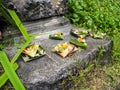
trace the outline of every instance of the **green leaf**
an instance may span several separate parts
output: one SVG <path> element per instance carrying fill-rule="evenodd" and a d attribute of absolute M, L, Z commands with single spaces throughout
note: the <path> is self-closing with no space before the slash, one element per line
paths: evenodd
<path fill-rule="evenodd" d="M 93 30 L 97 29 L 97 31 L 101 31 L 106 33 L 107 32 L 111 30 L 113 30 L 118 29 L 116 30 L 120 31 L 119 26 L 120 28 L 120 5 L 119 0 L 101 0 L 103 1 L 97 0 L 90 0 L 86 1 L 82 0 L 69 0 L 68 3 L 68 13 L 67 15 L 68 17 L 73 23 L 74 24 L 81 27 L 87 27 L 85 28 Z M 95 27 L 97 28 L 94 28 Z"/>
<path fill-rule="evenodd" d="M 26 41 L 30 41 L 30 39 L 29 35 L 26 30 L 19 18 L 16 14 L 15 11 L 8 9 L 8 11 L 10 15 L 15 22 L 17 26 L 21 32 Z"/>
<path fill-rule="evenodd" d="M 15 62 L 24 49 L 29 45 L 32 40 L 28 41 L 27 41 L 21 49 L 19 49 L 11 61 L 12 64 L 15 63 Z"/>
<path fill-rule="evenodd" d="M 9 79 L 16 90 L 25 90 L 25 87 L 24 86 L 17 75 L 12 67 L 12 65 L 9 61 L 9 60 L 6 55 L 5 52 L 1 51 L 0 52 L 0 61 Z"/>
<path fill-rule="evenodd" d="M 6 10 L 4 6 L 2 5 L 0 5 L 1 7 L 0 8 L 0 12 L 4 18 L 14 26 L 15 26 L 15 23 L 9 15 Z"/>
<path fill-rule="evenodd" d="M 1 87 L 5 84 L 8 79 L 8 77 L 5 71 L 0 77 L 0 87 Z M 12 65 L 12 66 L 15 71 L 18 67 L 18 66 L 16 63 Z"/>
<path fill-rule="evenodd" d="M 85 68 L 84 72 L 86 72 L 86 73 L 92 70 L 93 70 L 94 66 L 94 64 L 90 64 L 89 66 Z"/>
<path fill-rule="evenodd" d="M 72 19 L 73 23 L 78 23 L 79 19 L 80 18 L 74 18 L 76 19 Z"/>
<path fill-rule="evenodd" d="M 78 14 L 73 14 L 74 19 L 75 18 L 79 18 Z"/>

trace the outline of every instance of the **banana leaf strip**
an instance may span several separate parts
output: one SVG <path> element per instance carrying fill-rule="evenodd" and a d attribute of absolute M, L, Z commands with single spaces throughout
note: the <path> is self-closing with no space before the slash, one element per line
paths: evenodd
<path fill-rule="evenodd" d="M 1 87 L 5 84 L 8 79 L 8 77 L 5 71 L 0 77 L 0 82 L 1 80 L 0 84 L 0 88 Z M 17 63 L 14 63 L 12 66 L 14 70 L 17 70 L 18 66 Z"/>
<path fill-rule="evenodd" d="M 26 90 L 24 86 L 20 80 L 12 66 L 12 65 L 7 57 L 8 56 L 4 53 L 6 52 L 0 51 L 0 61 L 9 79 L 13 86 L 14 86 L 15 90 Z"/>

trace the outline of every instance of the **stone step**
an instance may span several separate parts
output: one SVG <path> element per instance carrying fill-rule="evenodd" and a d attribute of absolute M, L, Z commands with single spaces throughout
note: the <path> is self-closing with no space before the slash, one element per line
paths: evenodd
<path fill-rule="evenodd" d="M 88 43 L 88 48 L 85 50 L 76 51 L 71 57 L 62 58 L 56 54 L 52 52 L 52 50 L 55 46 L 56 44 L 60 43 L 69 42 L 70 38 L 76 38 L 70 35 L 70 30 L 75 27 L 72 25 L 62 17 L 58 17 L 60 18 L 52 18 L 47 20 L 43 20 L 31 22 L 24 23 L 29 33 L 34 34 L 41 34 L 42 32 L 42 35 L 36 37 L 34 41 L 32 42 L 40 42 L 41 44 L 46 50 L 47 55 L 45 55 L 45 56 L 29 62 L 24 62 L 21 57 L 17 60 L 18 64 L 19 64 L 19 68 L 17 71 L 18 74 L 20 78 L 24 84 L 27 89 L 28 90 L 61 90 L 62 88 L 62 86 L 60 84 L 62 79 L 63 79 L 67 78 L 70 73 L 72 74 L 76 68 L 77 65 L 85 67 L 87 64 L 87 62 L 92 61 L 96 58 L 98 54 L 99 48 L 100 47 L 102 46 L 105 50 L 104 57 L 100 60 L 104 62 L 104 63 L 107 62 L 109 60 L 110 52 L 112 48 L 112 41 L 107 39 L 95 39 L 88 37 L 86 39 L 87 45 Z M 49 39 L 49 34 L 50 34 L 60 31 L 64 33 L 65 39 L 66 40 L 53 40 Z M 15 47 L 10 48 L 12 49 L 6 51 L 9 57 L 12 57 L 15 53 Z M 11 32 L 13 32 L 12 36 L 16 35 L 19 40 L 21 37 L 10 29 Z M 61 22 L 65 22 L 62 24 L 61 26 Z M 12 37 L 15 38 L 17 37 Z"/>
<path fill-rule="evenodd" d="M 109 53 L 112 47 L 112 42 L 111 40 L 103 39 L 94 39 L 89 37 L 86 39 L 87 45 L 88 43 L 88 48 L 85 50 L 78 51 L 74 53 L 71 57 L 62 58 L 56 54 L 52 52 L 52 50 L 55 46 L 56 44 L 60 43 L 69 42 L 70 38 L 75 38 L 69 34 L 71 28 L 75 28 L 70 24 L 69 24 L 57 29 L 53 29 L 52 31 L 47 30 L 49 31 L 43 35 L 39 36 L 37 36 L 34 42 L 40 42 L 41 44 L 46 50 L 47 55 L 43 57 L 29 62 L 25 62 L 20 58 L 19 57 L 18 63 L 20 68 L 19 68 L 17 72 L 21 79 L 24 84 L 28 90 L 61 90 L 60 83 L 58 84 L 62 79 L 67 78 L 67 76 L 71 73 L 73 73 L 73 69 L 75 69 L 78 64 L 78 62 L 80 62 L 79 65 L 86 66 L 86 63 L 90 61 L 95 59 L 98 54 L 99 48 L 101 46 L 105 48 L 105 52 L 104 55 Z M 63 32 L 65 36 L 65 40 L 62 41 L 58 40 L 52 40 L 48 38 L 49 34 L 59 31 Z M 107 59 L 107 57 L 105 56 L 104 63 Z"/>
<path fill-rule="evenodd" d="M 23 22 L 24 25 L 26 29 L 29 34 L 43 33 L 46 32 L 54 30 L 52 29 L 57 29 L 63 27 L 65 27 L 63 26 L 69 24 L 69 20 L 63 16 L 56 16 L 58 17 L 53 17 L 45 19 L 36 20 L 36 21 L 27 22 Z M 3 34 L 3 35 L 5 38 L 14 37 L 12 38 L 16 37 L 21 36 L 21 35 L 20 31 L 15 28 L 11 26 L 7 28 Z"/>

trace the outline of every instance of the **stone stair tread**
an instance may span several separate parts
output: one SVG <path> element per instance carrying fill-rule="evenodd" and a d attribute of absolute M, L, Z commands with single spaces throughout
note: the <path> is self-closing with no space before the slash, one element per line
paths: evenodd
<path fill-rule="evenodd" d="M 51 31 L 54 29 L 59 29 L 57 28 L 65 27 L 63 26 L 69 24 L 69 20 L 63 16 L 55 16 L 57 17 L 53 17 L 46 19 L 42 19 L 34 21 L 28 22 L 23 22 L 24 25 L 28 33 L 33 34 L 37 33 L 41 33 Z M 8 29 L 6 30 L 5 31 L 3 34 L 4 37 L 8 37 L 9 35 L 13 37 L 16 36 L 21 36 L 21 34 L 19 30 L 15 29 L 16 28 L 9 26 L 11 27 L 6 28 Z"/>
<path fill-rule="evenodd" d="M 110 49 L 110 47 L 109 47 L 111 44 L 112 43 L 111 40 L 103 39 L 95 39 L 88 37 L 86 40 L 86 41 L 88 45 L 88 49 L 75 52 L 71 57 L 69 57 L 63 58 L 56 54 L 51 51 L 55 46 L 56 44 L 60 43 L 69 42 L 70 38 L 76 38 L 69 34 L 71 28 L 75 28 L 70 24 L 68 24 L 61 28 L 55 30 L 49 31 L 43 35 L 39 36 L 38 35 L 34 41 L 35 42 L 40 42 L 42 46 L 44 46 L 46 48 L 46 52 L 48 55 L 47 57 L 47 55 L 43 57 L 29 62 L 25 62 L 21 59 L 18 60 L 19 65 L 20 67 L 17 72 L 18 72 L 18 74 L 27 88 L 35 87 L 33 86 L 37 84 L 47 83 L 51 85 L 52 84 L 68 76 L 70 72 L 72 72 L 73 65 L 77 65 L 74 63 L 80 62 L 84 64 L 82 64 L 84 67 L 85 62 L 91 60 L 95 59 L 96 55 L 97 55 L 98 47 L 102 46 L 104 47 L 108 47 L 105 49 L 107 49 L 106 51 Z M 65 36 L 65 40 L 52 40 L 48 38 L 49 34 L 51 34 L 58 31 L 59 31 L 63 32 Z"/>
<path fill-rule="evenodd" d="M 56 44 L 60 43 L 69 42 L 70 38 L 76 38 L 70 35 L 70 31 L 73 27 L 73 30 L 75 27 L 67 21 L 63 22 L 63 25 L 61 25 L 61 21 L 65 21 L 62 19 L 64 19 L 63 17 L 59 17 L 59 18 L 54 17 L 46 20 L 44 20 L 24 23 L 25 27 L 26 27 L 29 34 L 39 34 L 39 36 L 36 36 L 35 40 L 32 42 L 40 42 L 43 47 L 45 47 L 47 55 L 45 55 L 45 56 L 29 62 L 24 62 L 22 58 L 20 57 L 17 61 L 19 65 L 19 69 L 17 71 L 18 74 L 25 86 L 28 90 L 57 90 L 54 88 L 58 88 L 56 89 L 59 90 L 60 87 L 57 84 L 60 80 L 65 78 L 76 68 L 76 64 L 78 64 L 78 62 L 82 62 L 79 64 L 84 67 L 87 64 L 85 63 L 95 59 L 97 55 L 98 47 L 102 47 L 101 46 L 105 48 L 106 52 L 110 51 L 112 46 L 112 41 L 107 39 L 95 39 L 88 37 L 86 39 L 87 45 L 88 43 L 88 48 L 85 50 L 77 51 L 70 57 L 63 58 L 56 54 L 52 52 L 52 50 L 55 46 Z M 49 39 L 49 35 L 54 33 L 59 31 L 63 32 L 64 36 L 65 36 L 65 40 L 53 40 Z M 14 56 L 15 52 L 14 46 L 12 49 L 13 50 L 7 51 L 8 56 L 10 57 Z M 20 35 L 15 35 L 17 36 L 12 38 L 21 38 Z M 15 31 L 12 35 L 16 34 L 16 32 Z M 55 20 L 57 21 L 54 22 L 54 19 Z M 10 31 L 12 31 L 11 29 L 10 27 Z M 52 21 L 53 23 L 50 22 Z M 57 22 L 58 20 L 58 23 L 55 22 Z M 52 89 L 51 87 L 52 84 Z M 35 89 L 36 88 L 38 89 Z M 49 89 L 46 89 L 47 88 Z"/>

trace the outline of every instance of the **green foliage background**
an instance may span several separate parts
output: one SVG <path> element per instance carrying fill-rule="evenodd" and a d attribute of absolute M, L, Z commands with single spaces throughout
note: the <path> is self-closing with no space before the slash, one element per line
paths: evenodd
<path fill-rule="evenodd" d="M 118 0 L 68 0 L 68 12 L 67 16 L 73 24 L 79 27 L 85 28 L 86 29 L 90 29 L 97 32 L 98 31 L 100 31 L 106 33 L 113 41 L 113 48 L 111 56 L 112 54 L 112 59 L 108 65 L 103 66 L 95 64 L 96 66 L 87 73 L 84 73 L 85 70 L 81 71 L 82 70 L 79 70 L 80 74 L 76 77 L 72 76 L 72 78 L 70 78 L 70 80 L 75 81 L 71 90 L 105 90 L 109 89 L 114 90 L 120 90 L 116 88 L 120 83 L 120 78 L 119 80 L 120 74 L 120 45 L 119 38 L 120 40 L 120 1 Z M 84 74 L 86 76 L 82 77 L 81 78 L 81 74 Z"/>
<path fill-rule="evenodd" d="M 100 31 L 107 33 L 115 32 L 119 30 L 120 26 L 120 2 L 117 0 L 68 0 L 68 12 L 67 16 L 71 21 L 73 23 L 77 26 L 82 27 L 89 29 L 91 29 L 95 31 L 99 30 Z"/>

